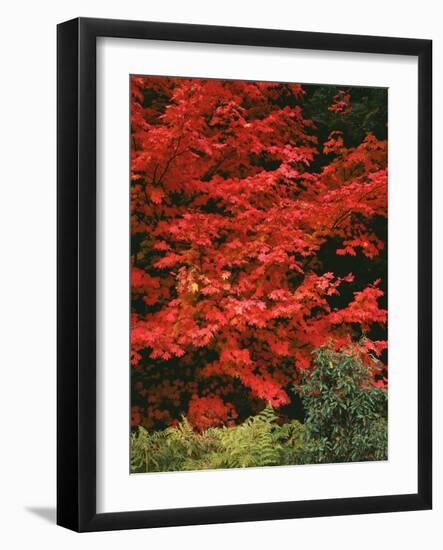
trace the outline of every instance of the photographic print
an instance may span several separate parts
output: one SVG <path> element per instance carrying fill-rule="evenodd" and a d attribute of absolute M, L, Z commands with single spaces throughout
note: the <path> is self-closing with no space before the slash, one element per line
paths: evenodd
<path fill-rule="evenodd" d="M 386 88 L 132 75 L 130 104 L 131 314 L 131 428 L 131 473 L 374 461 L 387 460 L 388 363 L 387 344 L 387 190 L 388 92 Z"/>

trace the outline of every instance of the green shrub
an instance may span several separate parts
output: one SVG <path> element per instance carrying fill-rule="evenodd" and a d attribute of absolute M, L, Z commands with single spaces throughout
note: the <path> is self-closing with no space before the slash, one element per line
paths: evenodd
<path fill-rule="evenodd" d="M 304 431 L 302 436 L 306 463 L 323 463 L 380 460 L 387 460 L 387 391 L 372 385 L 372 373 L 370 367 L 364 365 L 355 354 L 336 353 L 326 348 L 322 348 L 316 351 L 315 367 L 304 375 L 301 384 L 295 388 L 301 397 L 305 411 Z"/>

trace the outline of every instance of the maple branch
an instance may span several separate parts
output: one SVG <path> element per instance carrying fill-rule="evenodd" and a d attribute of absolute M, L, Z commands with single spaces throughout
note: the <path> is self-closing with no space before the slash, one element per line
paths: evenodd
<path fill-rule="evenodd" d="M 156 176 L 159 165 L 158 162 L 155 166 L 153 173 L 152 179 L 152 183 L 155 184 L 157 180 L 156 181 Z"/>
<path fill-rule="evenodd" d="M 349 209 L 340 215 L 338 217 L 335 221 L 330 228 L 332 230 L 336 229 L 341 222 L 347 217 L 352 214 L 353 210 L 354 209 Z M 358 202 L 359 202 L 368 197 L 375 191 L 380 188 L 384 187 L 384 184 L 377 184 L 372 190 L 367 193 L 363 194 L 360 198 L 359 196 Z"/>
<path fill-rule="evenodd" d="M 202 181 L 210 181 L 215 174 L 219 169 L 224 162 L 230 158 L 232 158 L 235 153 L 235 151 L 231 150 L 230 152 L 224 155 L 210 168 L 204 173 L 202 177 L 201 176 Z"/>
<path fill-rule="evenodd" d="M 178 151 L 184 134 L 180 134 L 177 139 L 177 142 L 174 153 L 172 155 L 166 163 L 165 167 L 159 178 L 159 182 L 162 182 L 165 176 L 173 162 L 177 158 L 181 155 L 189 151 L 189 149 L 188 148 L 180 152 Z"/>

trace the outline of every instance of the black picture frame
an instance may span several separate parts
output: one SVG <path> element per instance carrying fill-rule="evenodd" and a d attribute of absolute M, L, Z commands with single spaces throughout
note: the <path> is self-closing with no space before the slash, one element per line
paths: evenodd
<path fill-rule="evenodd" d="M 57 139 L 58 220 L 57 337 L 57 424 L 57 524 L 78 532 L 295 518 L 431 509 L 432 504 L 432 394 L 431 357 L 432 341 L 432 237 L 431 232 L 432 168 L 432 44 L 431 40 L 332 34 L 149 22 L 80 18 L 58 24 L 57 35 L 58 59 Z M 219 506 L 112 513 L 96 513 L 96 251 L 96 41 L 97 37 L 106 37 L 305 49 L 332 51 L 406 55 L 418 57 L 418 383 L 418 490 L 416 494 Z"/>

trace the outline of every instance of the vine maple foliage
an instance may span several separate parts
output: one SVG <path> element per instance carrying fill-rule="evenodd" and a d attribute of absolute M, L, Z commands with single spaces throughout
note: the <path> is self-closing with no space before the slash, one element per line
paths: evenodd
<path fill-rule="evenodd" d="M 374 368 L 374 384 L 384 384 L 385 369 L 379 359 L 387 346 L 385 332 L 373 328 L 386 326 L 387 312 L 379 303 L 384 300 L 385 274 L 377 266 L 386 244 L 378 229 L 387 216 L 387 143 L 368 131 L 357 145 L 348 146 L 342 129 L 332 129 L 324 140 L 318 137 L 316 121 L 303 115 L 307 92 L 298 84 L 149 77 L 132 77 L 131 122 L 131 285 L 132 293 L 131 346 L 133 423 L 153 427 L 171 425 L 184 414 L 196 428 L 235 423 L 269 403 L 276 409 L 290 405 L 290 390 L 302 371 L 311 368 L 312 350 L 327 344 L 340 351 L 352 345 Z M 336 89 L 326 111 L 339 119 L 352 113 L 352 91 Z M 364 284 L 356 277 L 359 265 L 376 266 L 367 270 L 377 276 Z M 332 251 L 325 262 L 325 249 Z"/>

